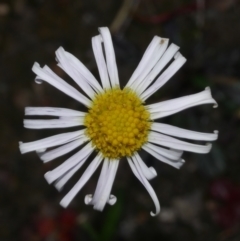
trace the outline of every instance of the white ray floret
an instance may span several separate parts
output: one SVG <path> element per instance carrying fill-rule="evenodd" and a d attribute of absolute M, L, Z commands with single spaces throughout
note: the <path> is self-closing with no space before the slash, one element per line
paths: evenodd
<path fill-rule="evenodd" d="M 103 92 L 103 89 L 99 83 L 90 71 L 84 66 L 80 60 L 79 60 L 74 56 L 68 52 L 65 51 L 66 56 L 67 56 L 69 61 L 76 71 L 80 73 L 86 80 L 91 87 L 97 92 L 99 93 Z"/>
<path fill-rule="evenodd" d="M 84 112 L 78 111 L 70 109 L 65 108 L 61 108 L 41 107 L 26 107 L 25 110 L 25 115 L 39 115 L 64 117 L 64 116 L 69 117 L 83 117 L 87 114 Z"/>
<path fill-rule="evenodd" d="M 168 149 L 160 147 L 148 142 L 148 143 L 144 144 L 142 148 L 146 147 L 153 150 L 155 152 L 156 152 L 161 155 L 167 158 L 175 161 L 179 160 L 183 153 L 183 151 L 179 150 Z"/>
<path fill-rule="evenodd" d="M 170 45 L 168 49 L 167 48 L 167 43 L 164 41 L 162 45 L 163 45 L 161 49 L 159 50 L 163 50 L 160 55 L 158 61 L 152 70 L 152 67 L 150 70 L 152 71 L 146 70 L 148 71 L 143 70 L 146 72 L 145 78 L 140 82 L 141 86 L 138 88 L 140 92 L 140 94 L 147 88 L 156 77 L 168 63 L 179 49 L 179 48 L 177 45 L 173 44 Z"/>
<path fill-rule="evenodd" d="M 175 138 L 168 136 L 155 132 L 150 131 L 148 141 L 152 143 L 158 144 L 162 146 L 179 150 L 187 151 L 191 152 L 200 153 L 204 154 L 209 152 L 212 146 L 210 143 L 205 144 L 207 145 L 202 145 L 194 144 L 179 140 Z"/>
<path fill-rule="evenodd" d="M 78 85 L 79 87 L 83 89 L 83 90 L 90 98 L 91 99 L 94 97 L 96 93 L 93 88 L 89 84 L 87 80 L 81 73 L 82 72 L 77 71 L 77 69 L 73 68 L 73 67 L 70 60 L 69 59 L 66 55 L 66 53 L 62 47 L 60 47 L 56 52 L 56 56 L 59 62 L 58 66 L 64 70 Z"/>
<path fill-rule="evenodd" d="M 82 137 L 78 139 L 66 144 L 59 147 L 46 152 L 46 151 L 42 154 L 39 155 L 41 159 L 44 163 L 51 161 L 70 152 L 78 147 L 84 143 L 89 140 L 86 136 L 82 136 Z"/>
<path fill-rule="evenodd" d="M 60 47 L 62 51 L 64 51 L 65 56 L 68 58 L 68 62 L 69 62 L 73 69 L 74 70 L 81 75 L 84 79 L 95 91 L 99 93 L 103 92 L 103 90 L 102 88 L 96 79 L 88 69 L 83 65 L 81 61 L 71 54 L 63 49 L 64 48 Z"/>
<path fill-rule="evenodd" d="M 192 131 L 184 129 L 166 124 L 158 123 L 157 124 L 156 122 L 151 125 L 151 130 L 155 131 L 172 136 L 174 136 L 180 138 L 195 140 L 208 141 L 213 141 L 217 139 L 218 135 L 218 131 L 214 131 L 214 133 L 204 133 Z"/>
<path fill-rule="evenodd" d="M 104 161 L 101 171 L 100 176 L 98 180 L 97 186 L 93 197 L 92 196 L 91 202 L 86 203 L 89 204 L 95 205 L 99 199 L 106 183 L 108 177 L 107 176 L 108 171 L 109 167 L 109 163 L 110 164 L 108 159 L 106 158 L 105 157 Z"/>
<path fill-rule="evenodd" d="M 32 71 L 37 75 L 36 80 L 43 80 L 47 82 L 71 97 L 75 99 L 84 105 L 88 107 L 90 107 L 91 101 L 70 85 L 63 80 L 53 72 L 46 66 L 43 68 L 42 69 L 38 63 L 35 63 L 33 66 Z"/>
<path fill-rule="evenodd" d="M 105 49 L 106 62 L 109 75 L 112 87 L 120 86 L 119 85 L 118 71 L 115 57 L 115 53 L 113 47 L 113 45 L 110 33 L 108 29 L 109 28 L 103 27 L 98 29 L 101 35 L 103 41 L 104 51 Z"/>
<path fill-rule="evenodd" d="M 109 79 L 107 67 L 104 57 L 102 46 L 102 39 L 101 35 L 99 35 L 92 38 L 92 45 L 93 51 L 97 65 L 101 81 L 103 88 L 107 89 L 112 87 L 110 85 L 110 81 Z"/>
<path fill-rule="evenodd" d="M 181 54 L 177 53 L 177 54 L 174 61 L 171 64 L 157 79 L 142 95 L 141 93 L 141 97 L 144 101 L 152 95 L 169 80 L 182 66 L 186 61 L 186 60 Z M 151 77 L 150 79 L 149 78 L 151 84 Z M 142 89 L 145 90 L 145 87 Z"/>
<path fill-rule="evenodd" d="M 38 119 L 24 119 L 24 128 L 35 129 L 66 128 L 80 126 L 80 130 L 59 134 L 39 140 L 26 143 L 19 142 L 20 153 L 36 151 L 40 158 L 45 163 L 51 161 L 59 157 L 75 151 L 67 160 L 57 167 L 44 175 L 48 183 L 53 183 L 60 191 L 69 180 L 88 160 L 90 156 L 97 152 L 78 181 L 59 203 L 66 208 L 94 173 L 102 162 L 102 167 L 94 194 L 85 195 L 85 203 L 102 212 L 106 204 L 114 205 L 117 199 L 111 192 L 119 163 L 119 158 L 109 159 L 107 155 L 97 149 L 93 140 L 87 134 L 86 115 L 90 112 L 84 112 L 65 108 L 47 107 L 25 107 L 25 116 L 37 116 Z M 79 102 L 87 108 L 92 108 L 96 96 L 120 85 L 115 55 L 111 36 L 107 27 L 99 28 L 99 35 L 92 38 L 92 47 L 99 74 L 100 80 L 98 81 L 81 61 L 61 47 L 56 52 L 56 59 L 60 68 L 67 73 L 84 93 L 80 92 L 57 75 L 47 66 L 41 68 L 38 63 L 34 63 L 32 70 L 37 75 L 35 81 L 40 84 L 43 80 Z M 204 154 L 209 152 L 212 145 L 208 143 L 202 145 L 190 143 L 176 138 L 209 142 L 218 139 L 218 130 L 211 133 L 202 133 L 188 130 L 166 124 L 154 122 L 158 119 L 171 115 L 191 107 L 206 104 L 213 104 L 216 108 L 218 103 L 213 99 L 209 86 L 204 91 L 194 94 L 144 106 L 150 115 L 150 126 L 146 142 L 140 147 L 158 160 L 179 169 L 185 162 L 182 158 L 183 151 L 187 151 Z M 155 36 L 147 48 L 139 64 L 126 85 L 143 103 L 169 80 L 182 66 L 186 61 L 179 51 L 179 47 L 173 43 L 168 46 L 169 40 Z M 155 169 L 146 165 L 135 149 L 131 154 L 126 157 L 132 171 L 146 189 L 153 201 L 156 210 L 150 214 L 155 217 L 160 211 L 160 206 L 157 196 L 148 181 L 158 176 Z M 38 117 L 43 115 L 43 120 Z"/>
<path fill-rule="evenodd" d="M 214 107 L 218 107 L 216 101 L 212 98 L 210 90 L 210 88 L 206 88 L 205 90 L 196 94 L 186 96 L 170 100 L 160 102 L 155 104 L 150 105 L 146 106 L 151 114 L 151 119 L 155 120 L 164 117 L 175 114 L 176 113 L 188 108 L 199 105 L 208 104 L 214 104 Z"/>
<path fill-rule="evenodd" d="M 151 61 L 151 59 L 154 53 L 158 48 L 158 47 L 161 42 L 161 38 L 157 36 L 155 36 L 147 48 L 139 64 L 133 73 L 126 86 L 127 87 L 132 87 L 132 86 L 138 78 L 148 64 L 149 61 Z"/>
<path fill-rule="evenodd" d="M 139 166 L 144 176 L 149 180 L 150 180 L 156 177 L 157 175 L 157 174 L 156 170 L 152 167 L 147 167 L 145 163 L 142 160 L 138 153 L 134 153 L 136 154 L 132 156 L 132 159 L 135 164 Z"/>
<path fill-rule="evenodd" d="M 61 119 L 55 119 L 41 120 L 33 119 L 35 120 L 25 119 L 23 123 L 25 128 L 34 129 L 41 129 L 58 128 L 62 128 L 78 126 L 82 126 L 84 122 L 84 118 L 83 117 L 79 117 L 77 118 L 73 118 L 65 119 L 67 118 Z"/>
<path fill-rule="evenodd" d="M 46 138 L 40 140 L 27 143 L 24 143 L 20 142 L 20 149 L 21 153 L 25 153 L 39 150 L 56 146 L 68 143 L 74 140 L 78 139 L 84 134 L 84 130 L 79 130 L 81 131 L 77 131 L 61 134 L 60 134 Z"/>
<path fill-rule="evenodd" d="M 145 65 L 141 70 L 142 71 L 138 77 L 133 83 L 131 86 L 132 88 L 136 90 L 136 92 L 141 93 L 143 90 L 142 84 L 145 83 L 147 77 L 146 77 L 150 72 L 152 69 L 156 69 L 156 65 L 157 67 L 161 61 L 158 60 L 164 59 L 165 53 L 164 53 L 167 48 L 168 42 L 168 40 L 164 39 L 160 39 L 159 42 L 159 44 L 153 53 L 151 57 Z M 178 48 L 180 47 L 175 46 Z M 168 52 L 167 50 L 166 52 Z M 163 58 L 162 56 L 163 54 Z"/>
<path fill-rule="evenodd" d="M 109 200 L 112 187 L 116 174 L 118 168 L 119 162 L 119 160 L 110 160 L 109 167 L 107 171 L 107 177 L 108 177 L 106 181 L 103 186 L 103 188 L 101 192 L 101 194 L 99 198 L 94 204 L 93 208 L 97 210 L 102 211 L 104 207 L 108 200 Z"/>
<path fill-rule="evenodd" d="M 155 213 L 151 212 L 151 216 L 156 216 L 160 211 L 160 205 L 157 197 L 156 194 L 151 186 L 142 172 L 141 167 L 140 167 L 137 162 L 135 166 L 130 158 L 128 157 L 127 159 L 130 166 L 134 174 L 144 186 L 148 192 L 152 199 L 155 205 L 156 211 Z"/>
<path fill-rule="evenodd" d="M 99 179 L 97 185 L 94 195 L 87 195 L 85 198 L 85 203 L 88 205 L 93 205 L 94 209 L 101 211 L 102 211 L 104 207 L 107 202 L 111 205 L 112 205 L 116 202 L 116 198 L 115 196 L 110 194 L 115 177 L 117 169 L 119 164 L 119 160 L 110 160 L 106 158 L 103 165 Z"/>
<path fill-rule="evenodd" d="M 74 186 L 68 194 L 62 199 L 60 203 L 63 207 L 67 207 L 72 200 L 81 189 L 86 183 L 93 174 L 98 167 L 102 160 L 102 159 L 101 155 L 97 155 L 85 171 L 79 180 Z M 69 179 L 72 175 L 68 175 L 68 174 L 62 178 L 60 180 L 59 179 L 55 185 L 57 189 L 61 189 L 64 185 Z"/>
<path fill-rule="evenodd" d="M 143 149 L 144 150 L 153 156 L 157 159 L 169 165 L 173 166 L 173 167 L 178 169 L 183 165 L 185 161 L 184 160 L 180 158 L 177 160 L 171 159 L 164 156 L 160 154 L 159 153 L 159 152 L 151 148 L 150 147 L 145 145 L 145 146 L 142 147 Z"/>
<path fill-rule="evenodd" d="M 81 163 L 83 165 L 89 155 L 93 152 L 93 148 L 91 147 L 91 143 L 89 143 L 85 146 L 79 151 L 69 158 L 63 163 L 53 170 L 46 173 L 45 174 L 44 176 L 48 183 L 52 183 L 77 165 L 77 164 Z"/>

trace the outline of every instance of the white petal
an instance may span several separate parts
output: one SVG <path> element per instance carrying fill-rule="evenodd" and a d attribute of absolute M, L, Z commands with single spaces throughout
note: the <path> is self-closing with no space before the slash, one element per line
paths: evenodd
<path fill-rule="evenodd" d="M 99 83 L 89 70 L 84 66 L 80 60 L 79 60 L 74 56 L 68 52 L 65 51 L 65 53 L 68 58 L 68 59 L 73 67 L 75 68 L 77 72 L 83 76 L 88 83 L 95 91 L 99 93 L 103 92 L 103 90 L 100 84 Z"/>
<path fill-rule="evenodd" d="M 159 51 L 161 52 L 159 54 L 156 50 L 156 52 L 159 56 L 158 60 L 159 60 L 149 74 L 143 77 L 147 77 L 142 81 L 141 85 L 138 89 L 138 93 L 141 94 L 142 94 L 143 90 L 144 92 L 148 86 L 154 81 L 157 76 L 168 63 L 173 57 L 178 50 L 179 50 L 179 46 L 176 45 L 172 43 L 166 51 L 167 45 L 168 44 L 164 42 Z"/>
<path fill-rule="evenodd" d="M 75 99 L 81 103 L 88 107 L 90 107 L 91 103 L 91 101 L 74 88 L 70 85 L 67 83 L 53 72 L 46 66 L 43 68 L 40 67 L 38 63 L 35 63 L 32 68 L 32 71 L 38 76 L 35 78 L 43 80 L 47 82 L 71 97 Z"/>
<path fill-rule="evenodd" d="M 72 118 L 64 119 L 54 119 L 42 120 L 38 120 L 34 119 L 34 120 L 25 119 L 24 122 L 24 126 L 25 128 L 34 129 L 40 129 L 59 128 L 64 128 L 78 126 L 83 125 L 84 121 L 84 117 L 78 117 L 77 119 Z"/>
<path fill-rule="evenodd" d="M 107 202 L 108 202 L 108 204 L 112 206 L 113 205 L 115 204 L 117 200 L 116 196 L 115 196 L 111 194 Z M 86 205 L 91 205 L 92 203 L 92 196 L 93 195 L 90 194 L 86 195 L 84 201 Z"/>
<path fill-rule="evenodd" d="M 96 92 L 101 93 L 103 90 L 101 86 L 96 79 L 92 74 L 85 66 L 82 62 L 73 55 L 68 52 L 65 51 L 66 56 L 68 56 L 68 58 L 74 68 L 84 76 L 86 80 L 89 84 Z"/>
<path fill-rule="evenodd" d="M 218 107 L 216 101 L 212 98 L 210 88 L 206 88 L 205 90 L 196 94 L 194 94 L 166 101 L 162 101 L 162 102 L 146 106 L 146 107 L 149 111 L 151 114 L 151 119 L 153 120 L 167 116 L 174 114 L 188 108 L 199 105 L 205 104 L 209 104 L 211 103 L 215 105 L 214 107 Z"/>
<path fill-rule="evenodd" d="M 175 160 L 175 161 L 179 160 L 183 153 L 183 151 L 176 150 L 170 149 L 171 150 L 163 148 L 159 146 L 151 144 L 152 143 L 147 143 L 142 147 L 146 147 L 145 146 L 151 149 L 155 152 L 169 159 Z"/>
<path fill-rule="evenodd" d="M 161 111 L 166 111 L 170 108 L 173 109 L 173 110 L 178 108 L 178 105 L 182 106 L 184 104 L 188 104 L 189 102 L 193 102 L 193 103 L 201 101 L 205 101 L 211 99 L 212 99 L 212 97 L 211 92 L 209 87 L 208 87 L 204 90 L 195 94 L 193 94 L 177 98 L 170 100 L 164 101 L 146 106 L 150 111 L 151 113 L 158 112 L 159 112 L 159 108 L 161 107 Z M 175 105 L 178 103 L 179 103 L 177 106 Z"/>
<path fill-rule="evenodd" d="M 145 177 L 141 170 L 140 166 L 136 165 L 134 165 L 130 158 L 127 158 L 129 164 L 134 174 L 144 186 L 148 192 L 152 199 L 155 205 L 156 211 L 155 213 L 151 212 L 151 216 L 156 216 L 160 211 L 160 205 L 157 197 L 156 194 L 151 186 Z"/>
<path fill-rule="evenodd" d="M 84 142 L 88 141 L 88 138 L 84 136 L 83 136 L 78 139 L 69 143 L 54 149 L 39 155 L 41 159 L 45 163 L 57 158 L 58 157 L 59 157 L 66 154 L 75 149 L 79 146 L 83 144 Z"/>
<path fill-rule="evenodd" d="M 76 195 L 82 188 L 90 178 L 93 174 L 101 162 L 102 161 L 102 157 L 99 155 L 98 154 L 90 164 L 83 174 L 79 180 L 65 197 L 61 200 L 60 205 L 64 207 L 67 207 L 72 200 Z M 65 176 L 55 184 L 58 189 L 61 189 L 71 176 L 69 175 L 72 174 L 73 176 L 73 173 L 70 173 Z M 78 170 L 74 170 L 74 172 L 76 171 Z M 72 172 L 71 170 L 70 172 Z"/>
<path fill-rule="evenodd" d="M 111 35 L 108 28 L 106 27 L 102 27 L 98 29 L 102 37 L 105 53 L 106 61 L 109 75 L 112 87 L 119 86 L 118 70 L 117 67 L 114 49 L 113 46 Z"/>
<path fill-rule="evenodd" d="M 107 201 L 110 206 L 111 204 L 111 206 L 115 204 L 117 200 L 116 196 L 115 196 L 111 194 L 109 197 L 108 201 Z"/>
<path fill-rule="evenodd" d="M 102 160 L 102 158 L 100 154 L 98 154 L 93 160 L 87 168 L 78 182 L 79 186 L 81 182 L 82 188 L 85 184 L 93 174 L 98 167 Z M 54 184 L 57 189 L 60 190 L 62 189 L 65 184 L 75 173 L 81 166 L 80 163 L 72 169 L 67 173 L 58 179 L 57 180 L 55 184 Z"/>
<path fill-rule="evenodd" d="M 71 177 L 80 169 L 83 164 L 81 161 L 80 163 L 78 163 L 75 167 L 71 169 L 66 173 L 64 174 L 55 181 L 54 185 L 58 191 L 61 191 L 64 186 Z M 84 158 L 84 163 L 85 161 L 88 158 Z"/>
<path fill-rule="evenodd" d="M 158 48 L 160 41 L 161 43 L 161 38 L 157 36 L 154 36 L 154 37 L 147 48 L 139 64 L 132 75 L 127 84 L 126 87 L 131 87 L 132 85 L 137 79 L 145 68 L 149 61 L 151 60 L 152 56 L 157 48 Z M 166 41 L 168 41 L 167 39 Z"/>
<path fill-rule="evenodd" d="M 60 145 L 70 142 L 77 139 L 83 135 L 85 130 L 86 129 L 78 131 L 77 131 L 60 134 L 49 137 L 35 141 L 31 142 L 25 143 L 20 142 L 19 145 L 20 143 L 19 147 L 22 154 L 25 153 L 33 151 L 35 151 L 43 149 Z"/>
<path fill-rule="evenodd" d="M 218 137 L 218 131 L 214 131 L 214 133 L 204 133 L 192 131 L 184 129 L 166 124 L 158 123 L 152 123 L 151 128 L 151 130 L 155 131 L 172 136 L 176 136 L 176 137 L 189 139 L 196 140 L 209 141 L 213 141 L 217 139 Z"/>
<path fill-rule="evenodd" d="M 86 161 L 88 159 L 89 155 L 85 157 L 77 164 L 77 165 L 70 169 L 66 172 L 56 179 L 54 185 L 58 191 L 61 191 L 66 182 L 77 172 Z M 52 183 L 51 175 L 46 175 L 45 177 L 49 184 Z"/>
<path fill-rule="evenodd" d="M 150 180 L 156 177 L 157 175 L 157 174 L 156 170 L 152 167 L 147 167 L 147 166 L 143 161 L 139 155 L 140 154 L 136 153 L 132 156 L 132 159 L 135 164 L 135 166 L 137 162 L 140 167 L 142 172 L 147 179 Z"/>
<path fill-rule="evenodd" d="M 119 163 L 119 160 L 110 160 L 109 167 L 107 175 L 107 181 L 100 195 L 100 197 L 96 202 L 96 203 L 93 208 L 97 210 L 102 211 L 106 203 L 109 199 L 112 187 L 116 174 Z"/>
<path fill-rule="evenodd" d="M 153 156 L 157 159 L 161 161 L 178 169 L 183 165 L 185 161 L 182 159 L 175 160 L 169 159 L 160 154 L 147 146 L 143 146 L 142 148 L 147 152 Z"/>
<path fill-rule="evenodd" d="M 98 93 L 103 92 L 103 90 L 102 88 L 96 79 L 92 74 L 84 65 L 84 64 L 73 55 L 68 52 L 65 51 L 65 54 L 68 58 L 68 60 L 72 66 L 73 67 L 74 67 L 77 72 L 82 75 L 91 87 Z"/>
<path fill-rule="evenodd" d="M 92 38 L 92 46 L 98 69 L 99 73 L 103 88 L 105 89 L 109 89 L 111 86 L 110 87 L 110 82 L 108 74 L 106 62 L 105 61 L 103 52 L 102 47 L 102 37 L 99 35 Z"/>
<path fill-rule="evenodd" d="M 98 200 L 107 181 L 108 175 L 107 177 L 109 167 L 109 163 L 110 163 L 108 159 L 106 158 L 105 157 L 101 171 L 100 176 L 98 180 L 97 186 L 95 190 L 95 192 L 93 196 L 91 204 L 93 204 L 94 205 L 97 201 Z"/>
<path fill-rule="evenodd" d="M 208 153 L 211 149 L 212 145 L 209 143 L 206 144 L 208 145 L 199 145 L 186 142 L 170 137 L 159 133 L 154 132 L 150 132 L 148 137 L 148 141 L 159 145 L 175 149 L 180 150 L 198 153 L 202 153 L 203 154 Z"/>
<path fill-rule="evenodd" d="M 89 84 L 85 77 L 78 71 L 72 66 L 69 59 L 65 53 L 66 53 L 62 47 L 61 47 L 56 51 L 56 55 L 59 62 L 58 66 L 64 70 L 78 85 L 81 89 L 82 88 L 85 93 L 92 99 L 93 97 L 96 93 Z"/>
<path fill-rule="evenodd" d="M 46 151 L 48 149 L 46 148 L 42 148 L 44 149 L 39 149 L 35 151 L 37 152 L 35 153 L 40 154 Z"/>
<path fill-rule="evenodd" d="M 67 182 L 81 167 L 85 162 L 86 161 L 88 157 L 86 157 L 82 160 L 84 161 L 79 162 L 76 166 L 71 169 L 58 178 L 55 182 L 54 185 L 57 189 L 59 191 L 61 191 L 64 186 Z"/>
<path fill-rule="evenodd" d="M 135 90 L 136 92 L 140 94 L 146 89 L 145 84 L 148 80 L 149 77 L 147 76 L 151 75 L 159 64 L 160 63 L 162 63 L 164 68 L 165 63 L 166 64 L 168 63 L 165 61 L 164 60 L 165 59 L 163 55 L 163 57 L 162 56 L 167 48 L 168 44 L 168 39 L 161 39 L 159 42 L 159 44 L 153 53 L 151 57 L 146 64 L 142 71 L 138 77 L 133 83 L 131 86 L 131 88 Z M 176 46 L 177 49 L 180 49 L 178 48 L 180 47 Z M 157 74 L 161 71 L 159 70 Z M 170 47 L 171 48 L 172 44 Z M 167 50 L 166 53 L 168 52 Z"/>
<path fill-rule="evenodd" d="M 141 96 L 141 97 L 144 101 L 148 98 L 153 94 L 169 80 L 182 66 L 186 61 L 186 57 L 185 59 L 181 54 L 177 54 L 178 57 L 174 60 L 171 64 L 157 79 Z M 161 63 L 162 59 L 161 58 L 159 62 Z"/>
<path fill-rule="evenodd" d="M 63 175 L 80 163 L 81 163 L 82 166 L 86 160 L 93 151 L 94 150 L 91 145 L 91 143 L 89 143 L 85 146 L 79 151 L 69 158 L 63 163 L 56 168 L 51 171 L 47 172 L 44 176 L 47 181 L 49 184 L 56 180 Z"/>
<path fill-rule="evenodd" d="M 78 111 L 65 108 L 47 107 L 26 107 L 25 110 L 25 115 L 40 115 L 53 116 L 57 116 L 77 117 L 83 117 L 87 114 L 84 112 Z"/>
<path fill-rule="evenodd" d="M 87 196 L 86 194 L 84 201 L 86 205 L 90 205 L 92 201 L 92 194 L 88 194 Z"/>

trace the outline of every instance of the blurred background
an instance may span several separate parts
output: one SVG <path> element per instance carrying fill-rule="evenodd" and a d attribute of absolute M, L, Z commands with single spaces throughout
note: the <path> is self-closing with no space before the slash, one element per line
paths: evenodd
<path fill-rule="evenodd" d="M 213 241 L 240 241 L 240 134 L 240 107 L 240 4 L 238 0 L 101 0 L 0 0 L 0 125 L 0 241 L 18 240 L 31 241 L 69 241 L 80 240 L 101 241 L 115 240 L 129 241 L 153 240 L 176 241 L 180 240 Z M 168 39 L 181 47 L 181 53 L 187 58 L 187 62 L 169 82 L 148 101 L 152 103 L 202 91 L 207 86 L 211 87 L 213 96 L 220 106 L 214 110 L 211 105 L 196 107 L 163 119 L 162 122 L 197 131 L 208 132 L 219 130 L 219 138 L 213 145 L 212 151 L 206 155 L 184 153 L 183 158 L 187 161 L 180 171 L 166 165 L 143 153 L 142 156 L 148 165 L 153 165 L 159 174 L 151 183 L 156 192 L 161 204 L 161 213 L 153 219 L 148 213 L 154 209 L 152 201 L 143 186 L 135 178 L 126 162 L 122 160 L 117 174 L 112 193 L 119 199 L 114 206 L 106 206 L 102 213 L 93 210 L 84 204 L 84 195 L 94 192 L 99 173 L 99 169 L 66 210 L 59 205 L 60 200 L 70 189 L 82 172 L 76 174 L 62 192 L 57 192 L 53 186 L 48 185 L 43 176 L 45 172 L 52 169 L 63 161 L 65 157 L 44 165 L 35 153 L 21 155 L 18 149 L 18 141 L 32 141 L 62 132 L 61 130 L 46 130 L 40 131 L 23 129 L 24 106 L 40 106 L 63 107 L 78 109 L 82 108 L 78 103 L 47 84 L 37 85 L 34 81 L 35 76 L 30 69 L 36 60 L 41 65 L 46 64 L 62 77 L 72 83 L 70 79 L 55 65 L 55 51 L 60 45 L 79 58 L 92 72 L 98 79 L 98 74 L 91 46 L 91 37 L 98 34 L 98 26 L 110 26 L 113 37 L 121 84 L 124 85 L 136 67 L 147 46 L 155 34 Z"/>

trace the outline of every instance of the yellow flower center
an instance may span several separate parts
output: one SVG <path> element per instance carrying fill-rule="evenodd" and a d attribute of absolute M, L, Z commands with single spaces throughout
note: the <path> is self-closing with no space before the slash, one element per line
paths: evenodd
<path fill-rule="evenodd" d="M 106 157 L 113 159 L 120 158 L 126 156 L 131 156 L 136 151 L 140 149 L 147 140 L 151 123 L 150 120 L 150 114 L 143 105 L 141 100 L 134 92 L 129 89 L 123 89 L 116 88 L 107 90 L 103 93 L 96 95 L 92 105 L 85 117 L 86 135 L 91 139 L 94 146 Z"/>

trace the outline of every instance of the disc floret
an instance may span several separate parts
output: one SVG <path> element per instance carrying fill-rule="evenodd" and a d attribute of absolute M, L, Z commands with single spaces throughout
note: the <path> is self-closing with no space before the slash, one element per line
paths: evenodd
<path fill-rule="evenodd" d="M 86 135 L 91 139 L 93 144 L 103 155 L 105 157 L 112 159 L 120 158 L 126 156 L 131 156 L 136 151 L 140 149 L 145 142 L 147 142 L 148 133 L 151 125 L 150 118 L 150 114 L 144 106 L 140 98 L 134 92 L 129 89 L 123 89 L 116 88 L 107 90 L 103 93 L 99 94 L 94 98 L 93 103 L 86 116 L 84 123 L 86 127 Z"/>

